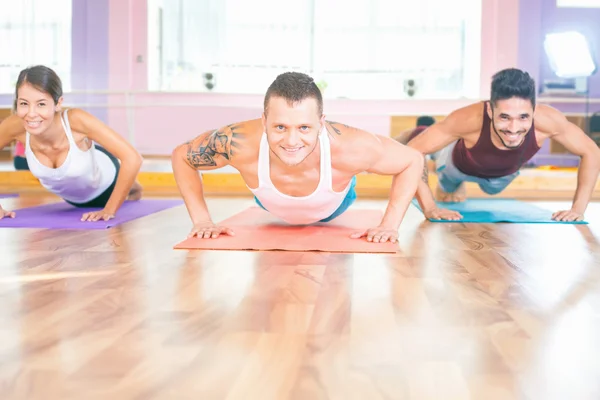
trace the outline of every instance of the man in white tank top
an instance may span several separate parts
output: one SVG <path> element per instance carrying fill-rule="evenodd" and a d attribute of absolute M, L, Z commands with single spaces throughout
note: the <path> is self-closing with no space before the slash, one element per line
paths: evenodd
<path fill-rule="evenodd" d="M 394 176 L 389 204 L 381 223 L 364 232 L 358 232 L 352 236 L 375 242 L 396 242 L 400 224 L 416 191 L 424 163 L 420 153 L 388 137 L 376 135 L 343 124 L 324 120 L 322 94 L 311 77 L 304 74 L 291 72 L 279 75 L 267 90 L 262 118 L 236 123 L 202 133 L 194 139 L 177 147 L 173 152 L 172 162 L 175 178 L 194 225 L 188 237 L 215 238 L 222 234 L 235 234 L 231 229 L 213 224 L 204 200 L 201 180 L 197 171 L 216 169 L 229 165 L 238 170 L 260 206 L 289 224 L 302 225 L 330 221 L 344 212 L 353 202 L 356 197 L 354 189 L 357 174 L 365 172 Z"/>

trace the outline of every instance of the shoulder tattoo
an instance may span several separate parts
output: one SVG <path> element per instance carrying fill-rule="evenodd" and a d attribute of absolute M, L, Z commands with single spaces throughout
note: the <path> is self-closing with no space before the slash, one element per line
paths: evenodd
<path fill-rule="evenodd" d="M 187 160 L 190 165 L 195 168 L 217 166 L 217 158 L 222 157 L 229 161 L 234 155 L 234 149 L 239 149 L 240 145 L 239 141 L 241 136 L 240 125 L 231 125 L 218 130 L 214 130 L 208 134 L 203 134 L 191 141 L 187 142 Z"/>
<path fill-rule="evenodd" d="M 342 126 L 347 129 L 351 129 L 351 127 L 345 124 L 333 121 L 327 121 L 329 120 L 325 121 L 330 125 L 337 135 L 341 135 L 342 133 L 339 127 Z"/>

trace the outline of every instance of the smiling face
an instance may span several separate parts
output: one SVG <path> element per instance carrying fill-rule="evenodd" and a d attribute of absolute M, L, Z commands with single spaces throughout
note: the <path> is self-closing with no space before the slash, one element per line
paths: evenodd
<path fill-rule="evenodd" d="M 513 97 L 508 99 L 498 100 L 493 107 L 489 102 L 487 108 L 488 114 L 492 122 L 492 127 L 496 135 L 501 142 L 503 146 L 509 149 L 517 148 L 523 143 L 525 136 L 530 129 L 533 123 L 533 115 L 534 109 L 530 100 L 517 97 Z"/>
<path fill-rule="evenodd" d="M 38 135 L 43 133 L 52 125 L 56 111 L 58 110 L 62 101 L 62 97 L 56 105 L 51 95 L 38 89 L 26 81 L 17 89 L 16 110 L 17 116 L 22 119 L 25 128 L 31 135 Z"/>
<path fill-rule="evenodd" d="M 268 102 L 268 107 L 263 114 L 262 119 L 269 146 L 274 155 L 287 166 L 295 166 L 303 162 L 315 149 L 318 144 L 319 133 L 324 124 L 324 116 L 319 111 L 318 102 L 313 97 L 308 97 L 298 102 L 292 103 L 280 96 L 272 96 Z"/>

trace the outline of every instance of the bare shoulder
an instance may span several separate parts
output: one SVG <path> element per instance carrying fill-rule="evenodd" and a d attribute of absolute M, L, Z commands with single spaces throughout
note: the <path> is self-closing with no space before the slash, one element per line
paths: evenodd
<path fill-rule="evenodd" d="M 566 126 L 570 124 L 570 123 L 563 113 L 551 106 L 544 104 L 537 104 L 534 112 L 533 119 L 535 125 L 536 131 L 548 137 L 554 136 L 564 131 Z"/>
<path fill-rule="evenodd" d="M 0 121 L 0 140 L 5 141 L 11 141 L 19 138 L 25 134 L 26 132 L 23 122 L 18 116 L 14 115 L 10 115 L 10 116 Z"/>
<path fill-rule="evenodd" d="M 114 134 L 110 128 L 100 119 L 91 113 L 79 108 L 69 108 L 64 110 L 62 116 L 67 119 L 76 143 L 82 140 L 90 139 L 100 143 L 105 141 L 106 136 Z"/>
<path fill-rule="evenodd" d="M 340 137 L 345 134 L 347 134 L 354 131 L 361 130 L 344 123 L 329 120 L 325 120 L 325 128 L 329 135 L 335 137 Z"/>
<path fill-rule="evenodd" d="M 263 129 L 261 119 L 250 120 L 233 123 L 218 128 L 210 129 L 201 133 L 197 136 L 181 145 L 177 149 L 191 166 L 197 169 L 218 168 L 227 165 L 242 165 L 253 160 L 258 153 L 258 149 Z"/>
<path fill-rule="evenodd" d="M 68 118 L 70 123 L 80 123 L 93 118 L 97 118 L 90 113 L 89 112 L 79 108 L 66 108 L 63 112 Z"/>
<path fill-rule="evenodd" d="M 330 139 L 332 151 L 340 151 L 351 152 L 363 147 L 370 145 L 376 145 L 378 142 L 378 136 L 365 130 L 348 125 L 348 124 L 326 120 L 325 123 L 325 130 Z"/>
<path fill-rule="evenodd" d="M 456 136 L 462 137 L 480 131 L 482 126 L 485 109 L 485 102 L 478 102 L 457 109 L 449 113 L 446 118 L 441 121 L 436 125 L 441 128 L 452 132 Z"/>
<path fill-rule="evenodd" d="M 221 128 L 209 131 L 208 138 L 208 142 L 217 147 L 222 147 L 222 150 L 228 152 L 231 160 L 241 161 L 243 162 L 250 156 L 258 152 L 258 150 L 263 131 L 263 127 L 261 119 L 254 119 L 234 123 L 223 126 Z"/>
<path fill-rule="evenodd" d="M 63 117 L 68 120 L 69 125 L 76 142 L 84 140 L 88 137 L 95 140 L 99 139 L 94 135 L 98 129 L 105 129 L 104 123 L 98 118 L 91 113 L 82 109 L 76 108 L 68 108 L 63 111 Z"/>
<path fill-rule="evenodd" d="M 102 122 L 98 118 L 89 112 L 79 108 L 70 108 L 64 110 L 64 116 L 68 119 L 71 129 L 75 131 L 84 133 L 95 123 Z"/>
<path fill-rule="evenodd" d="M 332 165 L 334 169 L 356 173 L 368 170 L 381 156 L 385 149 L 396 148 L 401 154 L 403 151 L 410 152 L 413 150 L 389 137 L 381 134 L 377 134 L 339 122 L 326 121 L 325 128 L 330 139 L 330 143 L 332 158 Z"/>

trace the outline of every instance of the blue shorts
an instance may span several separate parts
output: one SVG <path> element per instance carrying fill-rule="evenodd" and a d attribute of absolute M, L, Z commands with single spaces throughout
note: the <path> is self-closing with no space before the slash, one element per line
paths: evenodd
<path fill-rule="evenodd" d="M 356 176 L 353 176 L 352 181 L 351 179 L 350 187 L 344 199 L 339 207 L 330 216 L 319 221 L 320 222 L 328 222 L 341 215 L 353 204 L 356 199 L 356 193 L 355 189 L 356 183 Z M 254 198 L 256 203 L 262 208 L 267 211 L 268 211 L 260 202 L 255 196 Z"/>
<path fill-rule="evenodd" d="M 496 195 L 503 191 L 515 178 L 519 176 L 520 172 L 518 171 L 507 176 L 494 178 L 483 178 L 472 176 L 465 174 L 456 167 L 452 161 L 452 152 L 457 142 L 454 142 L 432 155 L 432 159 L 436 162 L 436 169 L 438 177 L 438 183 L 441 189 L 447 193 L 454 193 L 463 182 L 472 182 L 477 183 L 484 192 L 490 195 Z"/>

